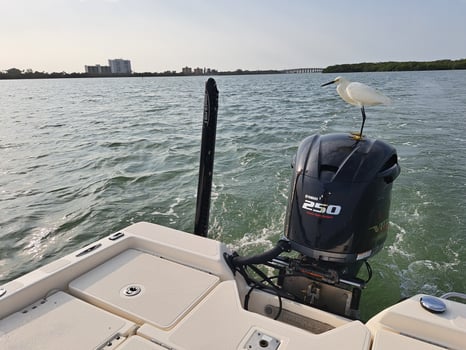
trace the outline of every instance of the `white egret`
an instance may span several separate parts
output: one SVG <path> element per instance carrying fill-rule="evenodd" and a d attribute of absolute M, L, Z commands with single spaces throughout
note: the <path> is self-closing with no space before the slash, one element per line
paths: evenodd
<path fill-rule="evenodd" d="M 365 110 L 364 106 L 370 106 L 382 104 L 387 104 L 392 103 L 390 99 L 373 88 L 364 84 L 357 82 L 352 82 L 342 77 L 338 77 L 327 83 L 321 85 L 322 87 L 328 85 L 333 84 L 337 85 L 336 89 L 341 98 L 348 103 L 360 107 L 363 119 L 359 135 L 355 133 L 353 136 L 356 140 L 361 140 L 363 135 L 362 134 L 366 118 Z"/>

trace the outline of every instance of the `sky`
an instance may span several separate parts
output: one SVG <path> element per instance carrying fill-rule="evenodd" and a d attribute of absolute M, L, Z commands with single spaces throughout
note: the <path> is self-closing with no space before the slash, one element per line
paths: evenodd
<path fill-rule="evenodd" d="M 253 70 L 322 67 L 345 63 L 396 61 L 423 61 L 466 58 L 466 0 L 225 0 L 0 0 L 0 71 L 13 68 L 50 72 L 84 72 L 84 65 L 108 65 L 108 59 L 121 58 L 130 60 L 134 72 L 180 71 L 184 66 L 216 69 L 222 71 L 242 69 Z"/>

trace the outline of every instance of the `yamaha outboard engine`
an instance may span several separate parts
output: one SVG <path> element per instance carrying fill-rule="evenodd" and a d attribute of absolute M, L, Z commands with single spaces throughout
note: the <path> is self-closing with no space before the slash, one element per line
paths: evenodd
<path fill-rule="evenodd" d="M 293 172 L 292 186 L 289 197 L 288 213 L 285 228 L 285 235 L 291 242 L 291 248 L 307 256 L 315 259 L 343 264 L 353 263 L 371 257 L 381 249 L 386 238 L 387 233 L 392 183 L 400 172 L 395 149 L 382 141 L 368 139 L 356 142 L 344 134 L 332 134 L 323 136 L 317 135 L 308 137 L 301 143 L 292 164 Z"/>
<path fill-rule="evenodd" d="M 292 164 L 293 172 L 285 229 L 285 235 L 288 239 L 292 250 L 299 252 L 302 258 L 298 264 L 300 269 L 307 275 L 315 278 L 312 282 L 307 278 L 294 277 L 283 279 L 283 288 L 302 300 L 331 311 L 353 317 L 357 316 L 360 291 L 364 286 L 364 281 L 359 280 L 356 276 L 362 264 L 382 248 L 387 235 L 392 184 L 400 172 L 396 151 L 393 147 L 379 140 L 365 139 L 357 141 L 345 134 L 312 135 L 301 142 Z"/>
<path fill-rule="evenodd" d="M 400 172 L 396 150 L 385 142 L 366 138 L 357 141 L 347 134 L 312 135 L 302 141 L 292 162 L 293 172 L 285 225 L 285 239 L 280 240 L 275 248 L 258 256 L 246 258 L 235 255 L 227 259 L 231 267 L 242 274 L 250 285 L 254 285 L 254 280 L 248 275 L 245 266 L 262 263 L 280 270 L 278 282 L 270 289 L 280 297 L 285 297 L 351 318 L 358 318 L 361 291 L 371 276 L 371 269 L 366 261 L 381 249 L 387 236 L 392 184 Z M 369 275 L 366 280 L 358 278 L 358 272 L 365 263 Z M 296 251 L 299 256 L 279 256 L 285 251 Z M 265 289 L 262 282 L 257 287 Z"/>

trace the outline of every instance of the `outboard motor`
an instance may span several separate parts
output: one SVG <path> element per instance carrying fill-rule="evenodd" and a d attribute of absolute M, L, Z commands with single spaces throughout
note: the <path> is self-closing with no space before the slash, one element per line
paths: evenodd
<path fill-rule="evenodd" d="M 264 263 L 279 270 L 278 283 L 271 288 L 281 297 L 285 297 L 341 315 L 352 318 L 358 318 L 361 291 L 370 278 L 372 273 L 367 260 L 382 248 L 387 236 L 392 184 L 400 172 L 396 150 L 385 142 L 366 138 L 356 141 L 347 134 L 311 135 L 302 141 L 292 162 L 293 171 L 285 225 L 285 239 L 280 240 L 275 248 L 256 257 L 248 258 L 233 256 L 228 259 L 230 266 L 244 275 L 249 284 L 254 284 L 253 280 L 248 276 L 244 267 L 253 264 Z M 365 264 L 367 268 L 368 278 L 364 280 L 357 277 L 360 267 Z M 279 256 L 284 251 L 296 251 L 299 256 Z"/>
<path fill-rule="evenodd" d="M 307 275 L 316 277 L 315 280 L 328 285 L 324 285 L 301 278 L 283 279 L 283 287 L 294 294 L 301 294 L 299 300 L 312 300 L 313 304 L 337 313 L 355 317 L 358 309 L 360 291 L 365 283 L 356 277 L 362 264 L 382 248 L 387 236 L 392 184 L 400 172 L 396 150 L 391 146 L 379 140 L 367 139 L 356 141 L 346 134 L 312 135 L 301 142 L 292 164 L 293 174 L 285 226 L 285 235 L 288 239 L 292 250 L 299 252 L 302 257 L 300 268 L 307 271 Z"/>
<path fill-rule="evenodd" d="M 299 147 L 292 165 L 293 171 L 292 186 L 289 197 L 288 212 L 285 225 L 285 235 L 291 242 L 291 248 L 311 258 L 343 264 L 353 263 L 371 257 L 381 249 L 386 238 L 387 233 L 392 183 L 399 174 L 400 170 L 395 149 L 382 141 L 368 139 L 356 142 L 344 134 L 332 134 L 322 136 L 316 135 L 306 138 Z"/>

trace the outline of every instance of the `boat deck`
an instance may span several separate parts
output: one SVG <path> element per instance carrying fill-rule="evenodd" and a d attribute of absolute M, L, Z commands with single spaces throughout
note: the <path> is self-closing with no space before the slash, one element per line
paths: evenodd
<path fill-rule="evenodd" d="M 227 247 L 219 242 L 148 223 L 138 223 L 0 287 L 0 349 L 158 349 L 248 349 L 366 349 L 383 350 L 396 348 L 421 350 L 466 348 L 466 306 L 446 299 L 447 313 L 433 314 L 423 309 L 418 302 L 419 296 L 409 299 L 382 312 L 366 324 L 351 320 L 287 300 L 283 300 L 283 311 L 278 321 L 272 318 L 278 307 L 278 299 L 273 295 L 255 290 L 251 295 L 249 311 L 242 308 L 242 300 L 248 289 L 240 277 L 235 277 L 223 260 L 223 253 L 228 251 Z"/>

